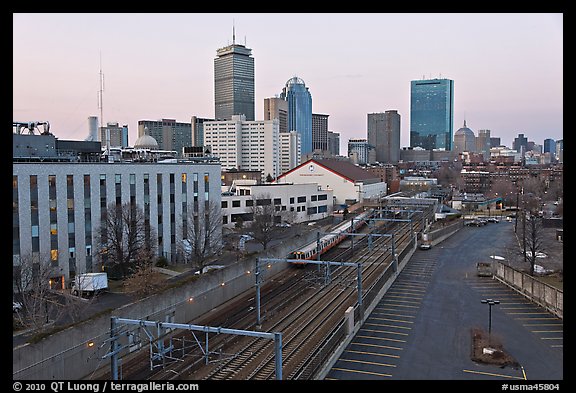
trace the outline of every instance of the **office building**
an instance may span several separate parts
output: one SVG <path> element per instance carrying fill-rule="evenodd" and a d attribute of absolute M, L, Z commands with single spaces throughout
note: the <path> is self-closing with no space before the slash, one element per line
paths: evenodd
<path fill-rule="evenodd" d="M 217 56 L 214 60 L 215 113 L 215 120 L 231 120 L 233 115 L 244 115 L 247 121 L 255 121 L 255 88 L 254 59 L 251 55 L 251 49 L 247 48 L 243 45 L 235 44 L 235 37 L 233 34 L 233 44 L 217 50 Z"/>
<path fill-rule="evenodd" d="M 398 163 L 400 156 L 400 116 L 396 110 L 389 110 L 382 113 L 369 113 L 367 116 L 367 136 L 368 143 L 374 147 L 376 156 L 375 161 L 382 163 Z"/>
<path fill-rule="evenodd" d="M 340 155 L 340 133 L 335 132 L 331 131 L 328 131 L 327 135 L 328 139 L 328 150 L 331 155 L 336 156 Z"/>
<path fill-rule="evenodd" d="M 102 144 L 102 148 L 119 147 L 128 147 L 128 125 L 119 126 L 119 123 L 108 122 L 106 127 L 100 127 L 99 140 Z"/>
<path fill-rule="evenodd" d="M 513 140 L 512 149 L 515 150 L 521 154 L 522 157 L 525 153 L 528 149 L 528 141 L 527 137 L 524 136 L 524 134 L 518 134 L 518 136 Z"/>
<path fill-rule="evenodd" d="M 332 214 L 333 206 L 333 193 L 332 189 L 320 190 L 317 183 L 308 182 L 300 184 L 288 183 L 277 183 L 257 185 L 249 181 L 237 182 L 233 195 L 222 195 L 222 204 L 223 226 L 232 228 L 238 220 L 247 223 L 253 221 L 254 212 L 253 208 L 254 200 L 275 205 L 274 223 L 279 223 L 283 222 L 292 224 L 323 219 Z"/>
<path fill-rule="evenodd" d="M 410 114 L 410 147 L 421 147 L 428 150 L 439 149 L 452 150 L 453 130 L 454 94 L 454 81 L 449 79 L 424 79 L 411 81 Z"/>
<path fill-rule="evenodd" d="M 295 167 L 301 163 L 301 150 L 300 135 L 297 131 L 292 131 L 287 133 L 279 133 L 279 149 L 280 169 L 280 173 L 283 173 Z"/>
<path fill-rule="evenodd" d="M 476 137 L 474 133 L 471 129 L 467 127 L 465 119 L 463 126 L 455 132 L 454 137 L 454 141 L 453 150 L 455 153 L 470 152 L 476 152 Z"/>
<path fill-rule="evenodd" d="M 287 81 L 280 97 L 288 102 L 288 131 L 296 131 L 300 133 L 301 137 L 301 154 L 304 155 L 313 152 L 312 127 L 312 98 L 308 88 L 303 80 L 297 77 L 293 77 Z"/>
<path fill-rule="evenodd" d="M 368 143 L 367 139 L 359 138 L 351 138 L 348 142 L 348 153 L 347 155 L 350 159 L 352 163 L 360 165 L 370 164 L 375 162 L 375 158 L 376 156 L 374 148 L 371 144 Z"/>
<path fill-rule="evenodd" d="M 312 147 L 313 151 L 315 150 L 328 151 L 328 119 L 329 115 L 322 114 L 318 114 L 312 113 Z"/>
<path fill-rule="evenodd" d="M 270 175 L 273 179 L 280 174 L 279 151 L 279 125 L 277 119 L 271 120 L 247 121 L 244 115 L 233 115 L 230 121 L 220 121 L 204 122 L 204 142 L 206 147 L 211 149 L 212 155 L 219 158 L 223 169 L 228 170 L 235 168 L 239 170 L 256 170 L 261 172 L 263 181 Z"/>
<path fill-rule="evenodd" d="M 264 99 L 264 120 L 268 120 L 279 119 L 279 132 L 282 133 L 288 132 L 288 102 L 282 98 L 276 97 Z"/>
<path fill-rule="evenodd" d="M 28 260 L 45 264 L 51 269 L 53 288 L 64 288 L 76 274 L 102 271 L 102 250 L 99 243 L 99 230 L 110 203 L 119 206 L 128 203 L 140 208 L 144 215 L 145 231 L 158 256 L 165 256 L 171 263 L 179 260 L 178 248 L 183 238 L 183 220 L 188 210 L 193 209 L 202 224 L 206 201 L 212 201 L 219 207 L 221 203 L 220 176 L 221 168 L 219 162 L 172 162 L 159 165 L 154 162 L 68 162 L 64 163 L 47 160 L 40 165 L 33 161 L 27 161 L 15 154 L 13 158 L 13 275 L 19 275 L 21 263 Z M 82 141 L 78 146 L 90 143 L 100 143 Z M 47 141 L 44 136 L 37 136 L 42 141 Z"/>
<path fill-rule="evenodd" d="M 172 151 L 176 151 L 178 157 L 183 157 L 183 148 L 187 146 L 192 146 L 192 132 L 191 123 L 178 122 L 174 119 L 162 119 L 157 121 L 149 120 L 138 120 L 138 137 L 143 136 L 146 128 L 148 131 L 148 135 L 154 138 L 158 144 L 158 149 Z"/>
<path fill-rule="evenodd" d="M 191 134 L 192 146 L 204 146 L 204 122 L 209 121 L 213 121 L 216 119 L 199 118 L 201 117 L 193 116 L 191 118 Z"/>

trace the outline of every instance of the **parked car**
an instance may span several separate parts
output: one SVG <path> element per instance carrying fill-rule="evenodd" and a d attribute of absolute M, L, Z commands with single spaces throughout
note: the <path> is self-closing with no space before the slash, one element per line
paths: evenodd
<path fill-rule="evenodd" d="M 420 244 L 419 248 L 422 250 L 427 250 L 431 249 L 432 245 L 429 243 L 424 243 Z"/>
<path fill-rule="evenodd" d="M 489 217 L 488 219 L 487 217 L 487 221 L 490 223 L 499 223 L 499 220 L 495 217 Z"/>

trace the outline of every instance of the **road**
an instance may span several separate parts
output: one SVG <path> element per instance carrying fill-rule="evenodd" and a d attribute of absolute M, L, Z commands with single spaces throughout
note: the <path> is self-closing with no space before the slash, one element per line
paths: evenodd
<path fill-rule="evenodd" d="M 476 277 L 474 264 L 480 260 L 489 260 L 490 255 L 506 255 L 505 248 L 514 246 L 513 224 L 502 222 L 481 227 L 465 227 L 448 239 L 429 250 L 418 250 L 329 373 L 326 379 L 468 380 L 500 379 L 512 381 L 529 380 L 563 380 L 563 321 L 534 305 L 506 286 L 490 278 Z M 488 329 L 489 319 L 488 306 L 480 301 L 489 298 L 500 300 L 500 304 L 492 308 L 492 339 L 501 342 L 505 350 L 519 363 L 519 367 L 480 364 L 471 360 L 471 330 L 475 328 Z"/>

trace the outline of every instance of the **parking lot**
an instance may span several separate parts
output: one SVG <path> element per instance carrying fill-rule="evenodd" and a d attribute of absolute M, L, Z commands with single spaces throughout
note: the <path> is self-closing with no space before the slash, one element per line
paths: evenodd
<path fill-rule="evenodd" d="M 498 223 L 475 228 L 464 227 L 450 238 L 428 250 L 417 250 L 407 265 L 329 372 L 326 379 L 343 380 L 364 379 L 413 380 L 417 379 L 440 380 L 561 380 L 563 376 L 563 321 L 528 300 L 504 284 L 489 277 L 477 277 L 476 265 L 478 261 L 489 260 L 491 255 L 504 255 L 505 250 L 518 247 L 513 225 Z M 477 329 L 488 330 L 491 326 L 491 339 L 497 340 L 517 362 L 517 366 L 501 366 L 476 362 L 471 359 L 472 332 Z M 501 302 L 490 310 L 482 300 L 493 299 Z"/>

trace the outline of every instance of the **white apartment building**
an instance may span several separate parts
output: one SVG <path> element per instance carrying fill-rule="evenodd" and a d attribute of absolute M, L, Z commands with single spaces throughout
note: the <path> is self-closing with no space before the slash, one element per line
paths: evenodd
<path fill-rule="evenodd" d="M 233 115 L 231 120 L 204 122 L 204 145 L 211 147 L 212 155 L 219 158 L 223 170 L 235 168 L 241 170 L 255 170 L 261 172 L 263 182 L 269 175 L 275 179 L 280 173 L 279 136 L 279 119 L 269 120 L 247 121 L 245 115 Z"/>
<path fill-rule="evenodd" d="M 299 165 L 301 161 L 301 141 L 300 134 L 296 131 L 289 132 L 279 133 L 280 141 L 280 173 L 286 172 Z"/>

